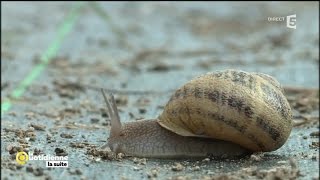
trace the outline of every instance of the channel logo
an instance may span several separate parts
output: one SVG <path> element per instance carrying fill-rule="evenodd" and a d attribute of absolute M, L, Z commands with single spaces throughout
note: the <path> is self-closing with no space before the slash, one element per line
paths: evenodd
<path fill-rule="evenodd" d="M 68 167 L 68 156 L 61 156 L 43 155 L 43 154 L 35 156 L 31 154 L 30 155 L 25 152 L 21 151 L 23 152 L 18 152 L 16 155 L 16 160 L 18 164 L 23 165 L 27 163 L 27 161 L 45 161 L 46 165 L 46 167 Z"/>
<path fill-rule="evenodd" d="M 26 164 L 26 163 L 29 159 L 29 157 L 27 153 L 22 151 L 23 152 L 18 152 L 16 155 L 16 160 L 18 164 L 22 165 Z"/>
<path fill-rule="evenodd" d="M 295 14 L 291 14 L 293 15 L 289 15 L 285 17 L 284 16 L 280 17 L 281 16 L 277 17 L 268 17 L 268 21 L 271 22 L 282 22 L 286 20 L 286 24 L 287 28 L 289 28 L 296 29 L 297 27 L 297 15 Z"/>

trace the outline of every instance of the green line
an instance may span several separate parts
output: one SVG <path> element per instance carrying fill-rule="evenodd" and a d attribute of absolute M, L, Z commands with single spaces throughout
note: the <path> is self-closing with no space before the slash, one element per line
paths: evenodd
<path fill-rule="evenodd" d="M 116 33 L 119 38 L 124 38 L 126 35 L 121 29 L 117 27 L 115 23 L 113 23 L 112 19 L 106 11 L 105 12 L 103 8 L 102 8 L 98 2 L 93 1 L 89 2 L 89 6 L 102 18 L 108 23 L 109 23 L 111 30 L 115 33 Z"/>
<path fill-rule="evenodd" d="M 52 58 L 53 57 L 54 57 L 66 35 L 71 31 L 72 27 L 76 21 L 76 20 L 79 15 L 79 11 L 83 4 L 83 2 L 79 3 L 77 3 L 72 7 L 71 11 L 58 30 L 57 36 L 54 41 L 53 41 L 45 52 L 41 57 L 41 63 L 35 66 L 28 75 L 24 78 L 16 89 L 12 92 L 11 97 L 15 98 L 19 98 L 24 93 L 26 89 L 40 74 L 46 67 Z M 12 105 L 10 98 L 1 103 L 1 115 L 2 115 L 9 110 Z"/>

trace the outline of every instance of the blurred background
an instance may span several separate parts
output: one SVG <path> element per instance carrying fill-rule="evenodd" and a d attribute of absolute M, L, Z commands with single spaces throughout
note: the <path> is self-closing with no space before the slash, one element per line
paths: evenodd
<path fill-rule="evenodd" d="M 162 164 L 169 164 L 174 162 L 152 161 L 136 171 L 133 167 L 141 167 L 129 160 L 122 163 L 109 161 L 92 164 L 92 158 L 85 153 L 88 149 L 70 147 L 70 143 L 86 141 L 90 145 L 98 147 L 106 142 L 110 127 L 109 121 L 103 114 L 104 103 L 100 94 L 96 89 L 101 87 L 115 93 L 119 104 L 123 121 L 132 121 L 143 118 L 152 118 L 158 115 L 174 90 L 194 77 L 208 72 L 232 68 L 266 73 L 273 76 L 285 87 L 292 89 L 316 89 L 318 95 L 312 98 L 313 103 L 318 102 L 319 72 L 319 2 L 96 2 L 1 2 L 1 103 L 2 108 L 1 127 L 2 175 L 10 179 L 18 178 L 27 174 L 26 178 L 39 177 L 34 172 L 41 171 L 40 176 L 55 178 L 60 177 L 103 178 L 127 177 L 131 172 L 133 179 L 147 178 L 146 172 Z M 16 152 L 8 150 L 8 146 L 28 148 L 31 153 L 37 150 L 46 154 L 55 154 L 55 148 L 59 147 L 68 152 L 71 168 L 62 170 L 58 168 L 49 171 L 33 162 L 28 163 L 34 168 L 39 166 L 40 170 L 29 171 L 15 166 L 9 156 Z M 307 131 L 303 129 L 294 131 L 295 141 L 290 141 L 287 148 L 278 151 L 285 158 L 254 165 L 270 169 L 277 161 L 286 161 L 297 152 L 309 153 L 309 141 L 298 140 L 320 126 L 316 126 Z M 187 170 L 179 174 L 159 170 L 159 176 L 172 178 L 186 175 L 211 176 L 216 173 L 234 171 L 250 165 L 245 161 L 235 166 L 230 162 L 216 162 L 217 164 L 207 166 L 196 173 Z M 26 142 L 27 146 L 22 146 L 15 134 L 20 128 L 24 131 L 35 124 L 45 126 L 43 131 L 35 131 L 35 142 Z M 309 160 L 297 162 L 306 167 L 302 171 L 307 179 L 318 177 L 319 158 L 313 159 L 311 154 Z M 288 28 L 286 18 L 290 15 L 296 15 L 296 29 Z M 64 138 L 60 135 L 66 132 L 72 134 L 72 138 Z M 119 168 L 106 174 L 101 171 L 115 167 Z M 52 136 L 57 141 L 48 143 L 48 136 Z M 81 174 L 75 173 L 75 169 L 82 169 Z M 310 110 L 308 115 L 319 113 Z M 280 21 L 269 21 L 278 17 Z M 295 115 L 299 115 L 299 111 L 295 109 Z M 300 147 L 293 147 L 298 143 Z"/>

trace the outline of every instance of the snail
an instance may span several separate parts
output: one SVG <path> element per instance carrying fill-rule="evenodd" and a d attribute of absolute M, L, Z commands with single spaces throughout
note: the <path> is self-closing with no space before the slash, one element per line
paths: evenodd
<path fill-rule="evenodd" d="M 273 151 L 279 148 L 285 143 L 289 136 L 292 128 L 292 114 L 290 106 L 278 81 L 267 74 L 243 71 L 230 69 L 231 70 L 218 71 L 205 74 L 191 80 L 180 88 L 173 94 L 160 115 L 154 119 L 121 124 L 119 115 L 113 95 L 106 96 L 103 90 L 101 90 L 107 106 L 108 113 L 111 119 L 111 127 L 109 139 L 106 145 L 115 153 L 123 153 L 128 156 L 159 158 L 203 157 L 207 156 L 220 157 L 237 157 L 256 152 L 264 152 Z"/>

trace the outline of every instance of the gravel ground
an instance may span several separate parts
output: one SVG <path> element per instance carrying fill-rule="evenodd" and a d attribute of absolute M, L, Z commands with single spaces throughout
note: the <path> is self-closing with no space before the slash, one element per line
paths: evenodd
<path fill-rule="evenodd" d="M 57 2 L 40 3 L 36 2 L 1 2 L 1 60 L 1 105 L 2 109 L 1 122 L 1 179 L 194 179 L 319 179 L 319 11 L 319 2 L 195 2 L 135 2 L 99 2 L 95 3 Z M 110 120 L 104 112 L 105 105 L 98 88 L 105 88 L 115 94 L 122 121 L 126 122 L 157 117 L 172 94 L 179 87 L 194 77 L 207 72 L 231 68 L 266 73 L 275 77 L 285 88 L 286 95 L 293 110 L 294 129 L 285 145 L 276 151 L 256 154 L 238 159 L 217 160 L 207 158 L 201 159 L 163 160 L 116 156 L 98 149 L 107 142 L 110 128 Z M 18 165 L 15 159 L 16 153 L 22 150 L 34 155 L 68 155 L 69 168 L 46 168 L 44 161 L 29 161 L 24 165 Z M 296 29 L 286 28 L 286 21 L 272 22 L 268 21 L 268 17 L 283 17 L 296 14 Z"/>

